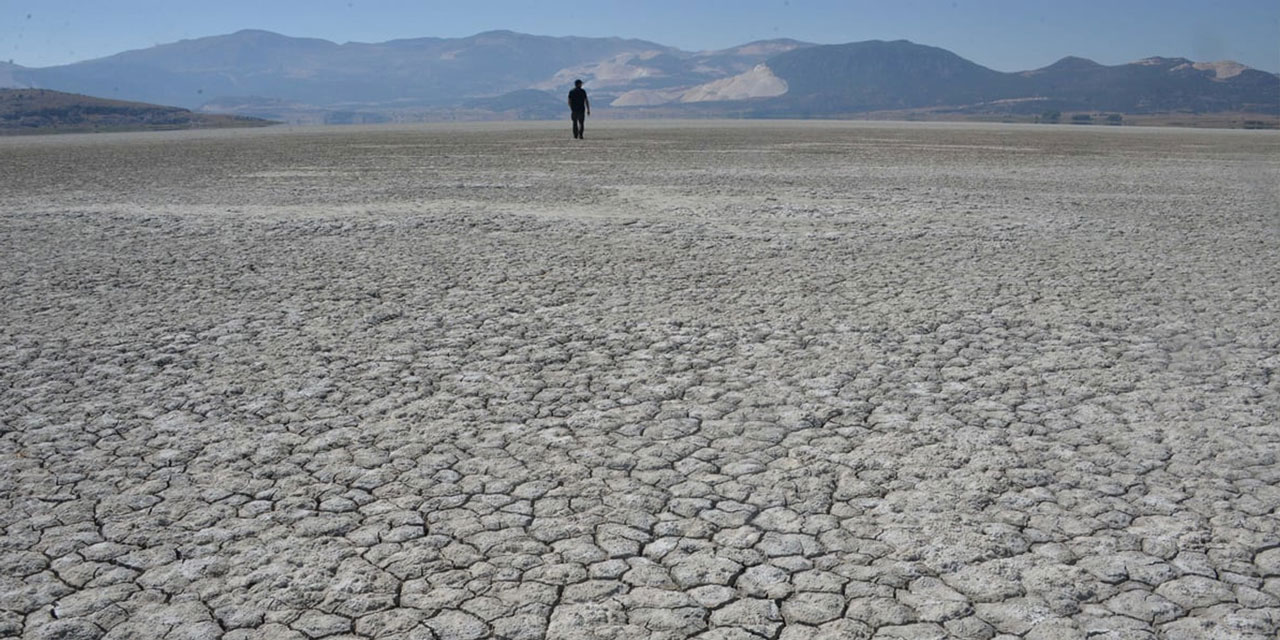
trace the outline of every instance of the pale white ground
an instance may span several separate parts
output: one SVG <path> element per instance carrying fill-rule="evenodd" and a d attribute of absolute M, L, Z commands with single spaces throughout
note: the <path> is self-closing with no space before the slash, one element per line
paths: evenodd
<path fill-rule="evenodd" d="M 781 96 L 788 91 L 788 84 L 776 75 L 765 65 L 761 64 L 744 73 L 687 89 L 632 90 L 621 95 L 610 104 L 615 107 L 659 105 L 677 101 L 686 103 L 744 99 Z"/>
<path fill-rule="evenodd" d="M 624 86 L 634 81 L 655 74 L 662 74 L 657 70 L 636 64 L 637 60 L 647 60 L 660 53 L 655 51 L 637 54 L 633 53 L 624 53 L 601 62 L 593 62 L 563 69 L 544 82 L 534 84 L 531 88 L 560 93 L 568 86 L 572 86 L 575 79 L 588 78 L 593 87 L 602 88 Z"/>
<path fill-rule="evenodd" d="M 0 636 L 28 638 L 1095 638 L 1275 638 L 1280 617 L 1280 290 L 1280 137 L 1268 132 L 824 123 L 589 123 L 586 141 L 571 140 L 567 121 L 553 124 L 275 130 L 0 139 Z"/>
<path fill-rule="evenodd" d="M 738 100 L 762 97 L 773 97 L 785 94 L 788 89 L 787 83 L 776 75 L 765 65 L 761 64 L 749 71 L 736 76 L 702 85 L 682 94 L 680 101 L 685 102 L 699 102 L 723 100 Z"/>
<path fill-rule="evenodd" d="M 1239 75 L 1249 68 L 1239 63 L 1232 61 L 1219 61 L 1215 62 L 1195 63 L 1191 66 L 1198 70 L 1213 70 L 1215 73 L 1215 78 L 1219 80 L 1228 79 Z"/>

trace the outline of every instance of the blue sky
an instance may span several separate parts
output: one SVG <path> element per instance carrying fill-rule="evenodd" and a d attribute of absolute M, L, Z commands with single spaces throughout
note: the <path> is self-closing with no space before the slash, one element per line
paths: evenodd
<path fill-rule="evenodd" d="M 1280 0 L 1069 0 L 1061 3 L 1036 0 L 682 0 L 460 0 L 211 0 L 192 2 L 165 0 L 0 0 L 0 59 L 36 67 L 67 63 L 178 40 L 255 28 L 337 41 L 377 42 L 397 38 L 428 36 L 456 37 L 495 28 L 547 35 L 618 36 L 642 38 L 690 50 L 722 48 L 759 39 L 787 37 L 821 43 L 902 38 L 947 49 L 1002 72 L 1042 67 L 1066 55 L 1078 55 L 1111 65 L 1156 55 L 1207 60 L 1232 59 L 1270 72 L 1280 71 Z"/>

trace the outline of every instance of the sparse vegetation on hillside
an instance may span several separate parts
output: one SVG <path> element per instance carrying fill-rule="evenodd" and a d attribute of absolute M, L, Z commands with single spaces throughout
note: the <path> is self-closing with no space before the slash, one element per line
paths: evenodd
<path fill-rule="evenodd" d="M 17 89 L 13 90 L 0 90 L 0 134 L 28 134 L 49 133 L 247 127 L 270 125 L 270 121 L 239 116 L 201 114 L 180 108 L 105 99 L 41 89 Z"/>

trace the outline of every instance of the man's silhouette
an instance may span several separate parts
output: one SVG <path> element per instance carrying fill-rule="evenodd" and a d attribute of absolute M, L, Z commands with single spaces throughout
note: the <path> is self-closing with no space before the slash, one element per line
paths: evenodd
<path fill-rule="evenodd" d="M 583 139 L 585 130 L 585 117 L 590 114 L 590 106 L 586 91 L 582 88 L 583 82 L 581 79 L 575 81 L 575 88 L 570 91 L 568 95 L 568 104 L 571 110 L 571 116 L 573 124 L 573 134 L 575 139 Z"/>

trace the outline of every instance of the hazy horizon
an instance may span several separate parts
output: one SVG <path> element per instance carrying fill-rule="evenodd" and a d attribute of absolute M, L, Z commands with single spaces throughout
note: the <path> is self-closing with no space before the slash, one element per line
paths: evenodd
<path fill-rule="evenodd" d="M 512 0 L 429 7 L 403 0 L 251 3 L 239 0 L 197 6 L 177 5 L 152 0 L 114 3 L 112 7 L 88 6 L 69 0 L 0 0 L 0 60 L 35 68 L 67 64 L 183 40 L 227 34 L 244 29 L 261 29 L 296 37 L 312 37 L 338 42 L 378 42 L 411 37 L 463 37 L 495 29 L 550 36 L 615 37 L 644 39 L 690 51 L 722 49 L 761 39 L 789 38 L 822 44 L 901 39 L 943 48 L 998 71 L 1020 71 L 1046 66 L 1066 56 L 1081 56 L 1112 66 L 1152 56 L 1183 57 L 1199 61 L 1231 60 L 1272 73 L 1280 71 L 1280 3 L 1264 0 L 1243 0 L 1227 11 L 1202 2 L 1108 2 L 1081 0 L 1068 9 L 1008 0 L 950 1 L 911 0 L 892 4 L 806 0 L 682 3 L 665 0 L 641 4 L 616 2 L 595 6 L 557 2 L 539 3 L 537 11 Z"/>

